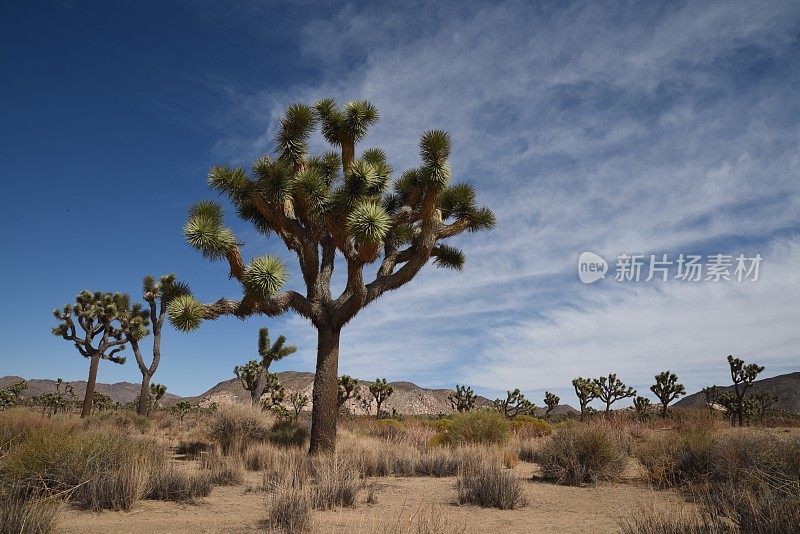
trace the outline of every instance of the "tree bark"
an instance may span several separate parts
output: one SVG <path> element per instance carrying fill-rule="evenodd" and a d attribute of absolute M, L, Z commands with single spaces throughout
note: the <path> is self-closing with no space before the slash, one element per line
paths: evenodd
<path fill-rule="evenodd" d="M 313 403 L 310 454 L 329 452 L 335 451 L 336 436 L 338 395 L 338 383 L 337 379 L 339 350 L 340 329 L 329 326 L 323 325 L 318 327 L 318 349 L 316 369 L 313 390 Z"/>
<path fill-rule="evenodd" d="M 99 352 L 91 356 L 91 360 L 89 373 L 81 415 L 82 419 L 91 415 L 92 406 L 96 380 L 100 357 Z"/>
<path fill-rule="evenodd" d="M 138 405 L 137 414 L 144 416 L 148 415 L 149 411 L 150 393 L 149 391 L 151 375 L 148 373 L 143 373 L 142 377 L 142 381 L 139 398 Z"/>

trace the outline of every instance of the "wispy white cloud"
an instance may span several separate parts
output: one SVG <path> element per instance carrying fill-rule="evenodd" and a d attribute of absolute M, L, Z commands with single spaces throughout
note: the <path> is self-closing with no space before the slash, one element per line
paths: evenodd
<path fill-rule="evenodd" d="M 293 101 L 312 101 L 325 96 L 372 99 L 383 115 L 364 145 L 385 147 L 397 169 L 416 165 L 418 133 L 433 127 L 451 130 L 454 141 L 453 166 L 457 178 L 477 185 L 480 200 L 498 213 L 498 227 L 491 233 L 458 238 L 468 254 L 468 268 L 461 275 L 431 270 L 363 312 L 343 333 L 342 371 L 364 376 L 381 375 L 441 386 L 464 380 L 488 392 L 519 386 L 534 389 L 568 387 L 570 377 L 617 370 L 629 372 L 630 382 L 643 382 L 663 366 L 687 371 L 697 385 L 718 375 L 721 356 L 737 351 L 784 370 L 796 356 L 797 281 L 788 258 L 798 259 L 800 160 L 796 90 L 800 77 L 797 55 L 800 8 L 793 2 L 616 5 L 612 3 L 567 4 L 545 7 L 513 2 L 483 7 L 436 4 L 399 13 L 348 4 L 331 20 L 310 21 L 305 32 L 307 58 L 327 64 L 327 80 L 320 85 L 239 97 L 238 114 L 271 118 L 271 126 L 256 139 L 234 132 L 217 145 L 219 157 L 244 162 L 267 150 L 283 105 Z M 611 257 L 623 252 L 672 251 L 712 247 L 771 250 L 763 280 L 751 287 L 714 284 L 635 288 L 622 292 L 579 287 L 572 271 L 579 252 L 590 248 Z M 300 319 L 287 323 L 292 335 L 313 346 L 313 330 Z"/>

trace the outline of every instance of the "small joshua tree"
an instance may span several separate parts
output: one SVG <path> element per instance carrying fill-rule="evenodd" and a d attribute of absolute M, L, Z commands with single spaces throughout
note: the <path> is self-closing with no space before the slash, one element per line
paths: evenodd
<path fill-rule="evenodd" d="M 178 415 L 180 420 L 183 421 L 184 417 L 192 410 L 192 406 L 190 402 L 185 400 L 181 400 L 176 403 L 173 407 L 173 412 Z"/>
<path fill-rule="evenodd" d="M 494 402 L 495 409 L 507 418 L 512 419 L 519 415 L 529 415 L 535 412 L 535 405 L 525 398 L 524 394 L 518 388 L 511 391 L 507 391 L 507 396 L 505 400 L 497 398 Z"/>
<path fill-rule="evenodd" d="M 365 415 L 370 415 L 372 407 L 373 401 L 373 397 L 365 395 L 361 397 L 359 405 L 360 409 L 363 411 Z"/>
<path fill-rule="evenodd" d="M 260 362 L 256 360 L 250 360 L 245 366 L 235 366 L 234 372 L 241 382 L 243 387 L 250 392 L 252 405 L 257 406 L 267 386 L 267 377 L 271 363 L 279 360 L 296 352 L 297 348 L 292 345 L 286 345 L 286 339 L 283 335 L 279 336 L 275 342 L 271 344 L 268 329 L 262 327 L 259 331 L 258 344 L 258 352 L 261 358 Z"/>
<path fill-rule="evenodd" d="M 95 391 L 93 394 L 93 406 L 97 411 L 101 411 L 105 410 L 109 408 L 113 405 L 113 401 L 111 397 L 105 394 Z"/>
<path fill-rule="evenodd" d="M 751 396 L 754 402 L 756 415 L 759 422 L 762 422 L 773 406 L 778 402 L 778 398 L 767 393 L 759 393 Z"/>
<path fill-rule="evenodd" d="M 151 405 L 156 408 L 165 394 L 167 390 L 166 386 L 158 383 L 154 383 L 149 386 L 151 401 Z"/>
<path fill-rule="evenodd" d="M 268 373 L 265 375 L 263 391 L 265 396 L 261 401 L 261 406 L 264 411 L 271 411 L 281 418 L 285 418 L 287 414 L 285 409 L 282 404 L 286 397 L 285 388 L 279 379 L 277 373 Z"/>
<path fill-rule="evenodd" d="M 128 309 L 129 301 L 128 295 L 83 291 L 77 295 L 75 304 L 67 304 L 61 309 L 55 309 L 54 316 L 60 323 L 52 330 L 53 334 L 73 343 L 81 355 L 90 360 L 89 374 L 81 413 L 81 417 L 86 417 L 91 414 L 98 368 L 100 360 L 107 360 L 117 364 L 125 364 L 125 357 L 117 355 L 125 349 L 126 340 L 122 330 L 118 327 L 120 314 Z M 84 333 L 78 334 L 75 322 Z"/>
<path fill-rule="evenodd" d="M 702 391 L 704 395 L 706 405 L 709 407 L 710 411 L 714 412 L 714 405 L 718 403 L 719 397 L 720 395 L 718 387 L 715 385 L 711 385 L 713 386 L 703 388 Z"/>
<path fill-rule="evenodd" d="M 579 401 L 581 415 L 580 418 L 583 421 L 585 417 L 589 403 L 600 396 L 600 387 L 591 379 L 585 379 L 581 377 L 573 379 L 572 384 Z"/>
<path fill-rule="evenodd" d="M 685 386 L 677 382 L 678 378 L 676 374 L 669 371 L 664 371 L 654 376 L 656 381 L 654 385 L 650 386 L 650 390 L 657 396 L 661 403 L 661 417 L 665 419 L 668 415 L 668 405 L 678 397 L 686 394 Z"/>
<path fill-rule="evenodd" d="M 338 392 L 337 403 L 339 411 L 341 412 L 346 402 L 354 398 L 359 399 L 358 388 L 358 380 L 355 379 L 348 375 L 342 375 L 338 380 Z"/>
<path fill-rule="evenodd" d="M 545 418 L 548 418 L 550 413 L 558 406 L 560 401 L 560 397 L 548 391 L 545 392 L 544 402 L 547 407 L 545 414 Z"/>
<path fill-rule="evenodd" d="M 21 392 L 27 389 L 28 385 L 25 380 L 21 380 L 6 387 L 7 388 L 0 389 L 0 409 L 6 409 L 15 406 L 19 403 Z"/>
<path fill-rule="evenodd" d="M 627 387 L 622 381 L 617 378 L 616 374 L 612 373 L 607 377 L 603 376 L 593 381 L 598 388 L 599 392 L 598 396 L 605 404 L 605 413 L 609 415 L 611 406 L 616 401 L 636 396 L 636 390 L 631 387 Z"/>
<path fill-rule="evenodd" d="M 377 379 L 369 385 L 369 392 L 375 400 L 377 408 L 376 419 L 380 419 L 382 415 L 381 405 L 392 395 L 394 390 L 392 385 L 388 384 L 386 378 L 382 379 Z"/>
<path fill-rule="evenodd" d="M 457 383 L 455 390 L 448 395 L 448 399 L 450 402 L 453 409 L 458 412 L 467 412 L 473 410 L 476 400 L 476 396 L 471 388 L 464 385 L 458 385 Z"/>
<path fill-rule="evenodd" d="M 650 415 L 651 402 L 648 398 L 640 396 L 635 396 L 633 403 L 634 409 L 638 419 L 643 420 L 648 419 Z"/>
<path fill-rule="evenodd" d="M 187 284 L 177 281 L 174 274 L 168 274 L 160 277 L 158 282 L 150 275 L 145 276 L 143 280 L 143 298 L 147 305 L 147 310 L 143 311 L 140 305 L 134 305 L 128 314 L 121 314 L 121 327 L 127 340 L 130 344 L 142 377 L 137 409 L 138 415 L 146 415 L 150 407 L 150 381 L 158 368 L 161 356 L 161 338 L 169 304 L 178 297 L 192 295 Z M 139 343 L 148 333 L 147 328 L 148 324 L 152 326 L 153 341 L 152 346 L 152 358 L 149 366 L 145 363 Z"/>
<path fill-rule="evenodd" d="M 289 250 L 296 253 L 302 277 L 303 291 L 282 290 L 289 272 L 281 259 L 272 255 L 257 257 L 246 264 L 240 253 L 240 240 L 224 225 L 221 205 L 206 201 L 191 208 L 183 231 L 188 243 L 210 260 L 227 259 L 230 276 L 242 284 L 242 297 L 238 300 L 221 299 L 206 305 L 191 297 L 179 298 L 170 308 L 170 319 L 177 328 L 187 331 L 200 327 L 201 322 L 229 314 L 241 318 L 261 314 L 277 316 L 292 310 L 313 324 L 318 335 L 310 446 L 310 453 L 334 450 L 336 437 L 339 345 L 341 329 L 371 302 L 411 281 L 430 260 L 438 267 L 461 270 L 466 260 L 463 252 L 445 241 L 464 233 L 491 229 L 496 221 L 490 209 L 476 206 L 474 188 L 465 184 L 451 184 L 450 137 L 446 132 L 434 130 L 422 134 L 420 144 L 421 166 L 408 170 L 392 183 L 392 169 L 384 152 L 374 147 L 358 153 L 355 146 L 366 137 L 369 127 L 379 120 L 378 110 L 368 101 L 349 101 L 340 109 L 332 99 L 324 99 L 311 106 L 296 103 L 287 108 L 276 137 L 276 157 L 262 156 L 253 163 L 251 176 L 244 168 L 216 167 L 209 172 L 208 184 L 231 200 L 239 217 L 251 223 L 264 238 L 275 234 Z M 333 294 L 331 280 L 338 255 L 346 264 L 347 282 L 341 295 Z M 316 127 L 336 151 L 310 156 L 308 142 Z M 369 282 L 365 271 L 376 276 Z"/>
<path fill-rule="evenodd" d="M 727 358 L 734 387 L 735 403 L 730 406 L 733 408 L 732 420 L 736 420 L 739 426 L 743 426 L 745 419 L 745 412 L 748 406 L 745 400 L 745 396 L 747 389 L 751 388 L 755 379 L 765 368 L 756 364 L 747 364 L 741 359 L 729 355 Z"/>
<path fill-rule="evenodd" d="M 294 417 L 295 423 L 299 419 L 299 415 L 302 410 L 308 405 L 309 401 L 309 397 L 301 392 L 297 391 L 292 393 L 289 398 L 290 403 L 294 411 Z"/>

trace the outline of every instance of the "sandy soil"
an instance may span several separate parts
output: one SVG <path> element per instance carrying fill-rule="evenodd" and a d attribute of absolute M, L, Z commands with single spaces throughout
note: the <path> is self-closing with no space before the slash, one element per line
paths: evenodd
<path fill-rule="evenodd" d="M 377 487 L 377 504 L 366 504 L 366 492 L 362 492 L 355 507 L 314 513 L 314 532 L 349 533 L 354 532 L 385 533 L 416 532 L 416 521 L 422 518 L 439 522 L 440 532 L 507 533 L 537 533 L 618 532 L 617 518 L 642 508 L 691 507 L 676 492 L 654 491 L 635 481 L 580 488 L 560 486 L 532 479 L 536 472 L 535 465 L 522 463 L 514 469 L 523 480 L 528 505 L 520 510 L 507 511 L 455 505 L 454 478 L 405 478 L 391 477 L 370 479 Z M 262 522 L 266 515 L 267 493 L 247 490 L 260 482 L 260 474 L 248 472 L 248 478 L 242 486 L 214 488 L 210 496 L 191 505 L 141 500 L 132 511 L 94 513 L 72 510 L 64 511 L 59 531 L 67 533 L 222 533 L 257 532 L 266 530 Z"/>

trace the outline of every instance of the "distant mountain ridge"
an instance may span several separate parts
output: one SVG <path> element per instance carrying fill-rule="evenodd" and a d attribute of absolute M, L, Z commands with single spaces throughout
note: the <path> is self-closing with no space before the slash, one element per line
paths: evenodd
<path fill-rule="evenodd" d="M 390 382 L 394 389 L 394 393 L 381 408 L 391 412 L 393 408 L 403 415 L 433 415 L 441 413 L 449 413 L 453 410 L 448 398 L 452 390 L 423 388 L 407 381 Z M 161 401 L 168 406 L 182 400 L 205 406 L 215 403 L 219 405 L 250 402 L 249 392 L 244 389 L 237 378 L 222 381 L 200 395 L 187 397 L 181 397 L 168 392 Z M 291 393 L 299 391 L 312 398 L 314 374 L 309 372 L 286 371 L 277 373 L 286 390 L 287 398 Z M 110 396 L 115 402 L 128 403 L 139 397 L 140 385 L 127 382 L 120 382 L 113 384 L 97 383 L 95 390 Z M 28 381 L 29 389 L 23 392 L 23 396 L 28 398 L 55 391 L 56 380 L 32 379 Z M 81 400 L 85 390 L 86 381 L 76 381 L 71 383 L 75 389 L 76 396 Z M 0 389 L 23 379 L 15 376 L 0 377 Z M 560 405 L 551 413 L 556 414 L 579 413 L 569 405 Z M 351 400 L 348 405 L 352 413 L 365 414 L 357 401 Z M 485 397 L 477 396 L 476 407 L 492 406 L 492 401 Z M 359 380 L 359 386 L 363 394 L 367 394 L 368 381 Z M 542 415 L 545 411 L 540 408 L 537 414 Z M 310 401 L 306 410 L 312 409 Z M 375 414 L 374 404 L 370 413 Z"/>
<path fill-rule="evenodd" d="M 748 388 L 747 394 L 768 394 L 778 399 L 772 409 L 794 414 L 800 414 L 800 371 L 754 381 L 752 388 Z M 704 392 L 700 391 L 683 398 L 674 404 L 675 407 L 684 408 L 701 407 L 706 405 Z M 722 391 L 733 392 L 734 388 L 731 384 L 730 386 L 718 386 L 718 390 Z"/>

